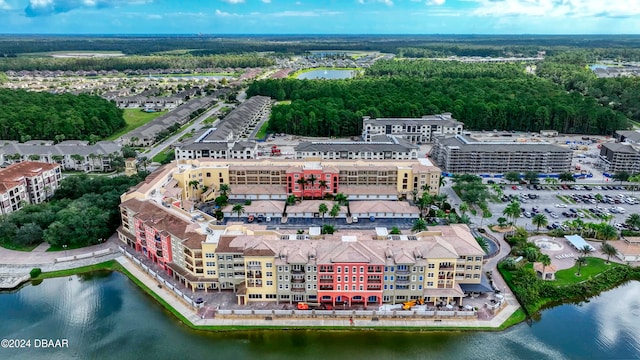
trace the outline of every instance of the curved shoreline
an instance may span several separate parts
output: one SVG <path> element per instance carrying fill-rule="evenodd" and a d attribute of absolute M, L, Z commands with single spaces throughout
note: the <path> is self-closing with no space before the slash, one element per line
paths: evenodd
<path fill-rule="evenodd" d="M 309 68 L 298 70 L 294 72 L 289 74 L 287 77 L 288 78 L 299 80 L 304 80 L 302 79 L 298 79 L 298 76 L 304 73 L 320 70 L 342 70 L 351 71 L 355 73 L 353 77 L 350 78 L 356 77 L 359 74 L 365 70 L 362 68 L 352 68 L 336 67 L 332 67 L 320 66 L 322 67 Z"/>

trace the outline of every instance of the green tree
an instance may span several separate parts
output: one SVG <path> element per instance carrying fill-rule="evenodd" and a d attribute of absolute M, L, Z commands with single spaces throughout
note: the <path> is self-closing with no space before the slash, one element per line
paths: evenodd
<path fill-rule="evenodd" d="M 541 254 L 539 257 L 539 261 L 542 263 L 543 267 L 543 275 L 545 272 L 545 270 L 547 266 L 551 265 L 551 258 L 546 254 Z"/>
<path fill-rule="evenodd" d="M 243 205 L 241 204 L 235 204 L 232 208 L 232 212 L 236 213 L 238 221 L 240 220 L 240 216 L 245 213 L 245 209 Z"/>
<path fill-rule="evenodd" d="M 582 248 L 578 249 L 578 250 L 583 257 L 587 257 L 594 251 L 592 247 L 589 245 L 584 245 Z"/>
<path fill-rule="evenodd" d="M 322 234 L 332 234 L 336 231 L 334 226 L 328 224 L 324 224 L 322 227 L 321 232 L 322 230 Z"/>
<path fill-rule="evenodd" d="M 43 239 L 44 232 L 40 226 L 34 223 L 30 223 L 24 225 L 17 230 L 14 237 L 14 242 L 21 245 L 28 245 L 41 243 Z"/>
<path fill-rule="evenodd" d="M 568 172 L 564 172 L 559 174 L 559 180 L 562 182 L 575 182 L 575 178 L 572 173 Z"/>
<path fill-rule="evenodd" d="M 411 229 L 414 233 L 418 233 L 419 232 L 424 231 L 427 229 L 427 225 L 425 221 L 421 218 L 417 218 L 419 219 L 414 220 L 414 222 Z"/>
<path fill-rule="evenodd" d="M 301 200 L 305 199 L 304 198 L 304 193 L 305 187 L 307 183 L 307 179 L 304 178 L 304 176 L 297 180 L 296 179 L 296 183 L 300 185 L 301 189 Z"/>
<path fill-rule="evenodd" d="M 333 219 L 335 224 L 336 219 L 339 214 L 341 209 L 339 204 L 334 204 L 331 209 L 329 213 L 329 214 Z"/>
<path fill-rule="evenodd" d="M 601 244 L 601 248 L 600 249 L 601 253 L 607 256 L 607 258 L 606 263 L 609 264 L 611 256 L 617 256 L 618 254 L 618 250 L 612 245 L 605 241 Z"/>
<path fill-rule="evenodd" d="M 346 196 L 342 193 L 337 193 L 334 197 L 334 201 L 335 201 L 342 206 L 345 206 L 348 202 L 348 200 Z"/>
<path fill-rule="evenodd" d="M 612 179 L 621 183 L 628 180 L 630 178 L 631 174 L 627 171 L 618 171 L 620 172 L 616 172 L 613 176 Z"/>
<path fill-rule="evenodd" d="M 324 219 L 325 214 L 329 211 L 328 207 L 325 203 L 321 203 L 319 206 L 318 211 L 321 215 L 323 221 Z"/>
<path fill-rule="evenodd" d="M 497 220 L 498 223 L 500 228 L 505 228 L 508 221 L 508 219 L 503 217 L 499 217 Z"/>
<path fill-rule="evenodd" d="M 521 209 L 520 204 L 518 201 L 514 200 L 506 206 L 502 214 L 510 218 L 511 218 L 514 225 L 516 224 L 516 220 L 521 214 Z"/>
<path fill-rule="evenodd" d="M 315 181 L 316 183 L 317 179 L 312 173 L 306 180 L 307 183 L 311 184 L 312 191 L 315 186 Z"/>
<path fill-rule="evenodd" d="M 494 215 L 489 211 L 489 209 L 484 208 L 486 209 L 482 209 L 482 213 L 480 227 L 482 227 L 484 219 L 489 218 L 490 218 Z"/>
<path fill-rule="evenodd" d="M 463 202 L 459 205 L 459 211 L 460 211 L 462 216 L 464 216 L 469 209 L 469 205 L 467 203 Z"/>
<path fill-rule="evenodd" d="M 399 228 L 395 226 L 390 230 L 390 234 L 394 235 L 398 235 L 402 233 L 401 232 Z"/>
<path fill-rule="evenodd" d="M 540 228 L 541 227 L 546 226 L 548 223 L 548 221 L 545 215 L 541 213 L 534 215 L 532 219 L 532 224 L 536 226 L 537 228 L 537 232 L 539 232 Z"/>
<path fill-rule="evenodd" d="M 535 184 L 539 182 L 539 175 L 537 172 L 529 171 L 524 174 L 524 179 L 528 181 L 531 184 Z"/>
<path fill-rule="evenodd" d="M 602 238 L 604 240 L 610 240 L 616 238 L 618 234 L 616 228 L 612 226 L 609 224 L 602 224 L 601 228 L 599 230 L 599 234 Z"/>
<path fill-rule="evenodd" d="M 197 180 L 192 180 L 188 182 L 188 186 L 192 188 L 192 200 L 195 200 L 197 197 L 197 192 L 200 182 Z"/>
<path fill-rule="evenodd" d="M 578 266 L 578 269 L 576 274 L 577 276 L 581 276 L 581 267 L 586 264 L 586 258 L 583 256 L 579 256 L 575 261 Z"/>
<path fill-rule="evenodd" d="M 221 183 L 218 190 L 220 195 L 226 197 L 231 193 L 231 189 L 229 185 L 224 183 Z"/>
<path fill-rule="evenodd" d="M 504 178 L 508 181 L 515 183 L 520 181 L 520 174 L 517 172 L 509 171 L 511 172 L 507 172 L 504 174 Z"/>
<path fill-rule="evenodd" d="M 631 213 L 625 220 L 625 224 L 632 228 L 640 228 L 640 214 L 636 213 Z"/>

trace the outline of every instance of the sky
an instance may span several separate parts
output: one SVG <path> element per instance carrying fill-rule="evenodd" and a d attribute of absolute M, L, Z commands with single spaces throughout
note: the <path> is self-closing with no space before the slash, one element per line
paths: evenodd
<path fill-rule="evenodd" d="M 52 0 L 0 0 L 0 33 L 7 34 L 254 34 L 640 34 L 640 0 L 297 0 Z"/>

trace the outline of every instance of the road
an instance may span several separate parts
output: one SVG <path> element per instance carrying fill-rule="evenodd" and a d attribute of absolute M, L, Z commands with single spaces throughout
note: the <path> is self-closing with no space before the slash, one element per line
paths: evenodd
<path fill-rule="evenodd" d="M 160 143 L 156 144 L 150 149 L 141 155 L 148 157 L 146 158 L 151 159 L 163 151 L 168 147 L 176 142 L 179 138 L 185 134 L 190 132 L 194 129 L 197 131 L 201 126 L 202 122 L 213 115 L 218 113 L 218 112 L 223 106 L 234 107 L 235 105 L 222 102 L 218 102 L 216 105 L 195 119 L 195 120 L 192 124 L 182 131 L 171 136 Z"/>

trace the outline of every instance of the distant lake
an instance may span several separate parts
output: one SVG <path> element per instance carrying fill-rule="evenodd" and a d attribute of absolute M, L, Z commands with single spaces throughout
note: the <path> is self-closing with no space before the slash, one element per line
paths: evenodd
<path fill-rule="evenodd" d="M 402 332 L 350 331 L 277 331 L 263 330 L 227 333 L 193 331 L 183 325 L 121 273 L 99 272 L 93 274 L 46 280 L 37 286 L 27 285 L 18 291 L 0 293 L 0 306 L 3 316 L 0 326 L 0 339 L 68 339 L 69 347 L 62 349 L 22 348 L 0 348 L 0 359 L 54 360 L 81 359 L 217 359 L 306 360 L 334 358 L 355 359 L 536 359 L 640 359 L 640 282 L 633 281 L 606 292 L 585 303 L 564 305 L 543 311 L 541 318 L 529 325 L 522 323 L 502 332 L 422 332 L 418 329 Z"/>
<path fill-rule="evenodd" d="M 304 72 L 297 76 L 297 79 L 345 79 L 354 77 L 355 73 L 355 70 L 312 70 L 314 71 Z"/>

